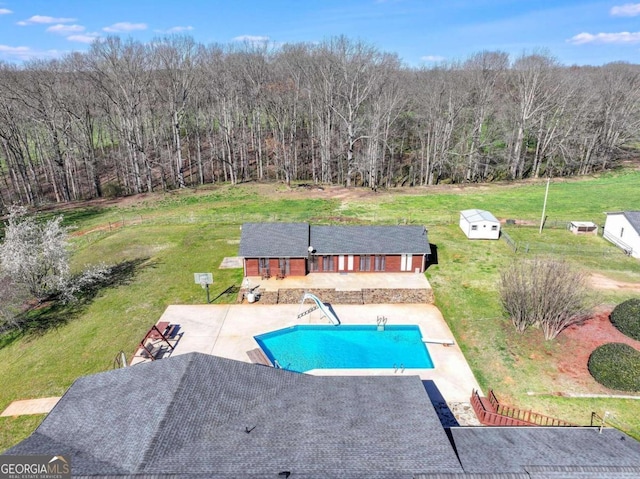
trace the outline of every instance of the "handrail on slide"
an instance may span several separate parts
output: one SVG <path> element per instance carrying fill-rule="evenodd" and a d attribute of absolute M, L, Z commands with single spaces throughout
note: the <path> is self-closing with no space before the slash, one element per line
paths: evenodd
<path fill-rule="evenodd" d="M 301 303 L 304 303 L 305 299 L 310 299 L 314 301 L 317 306 L 329 319 L 334 325 L 341 325 L 340 321 L 329 307 L 326 306 L 318 297 L 313 294 L 309 293 L 304 293 Z"/>

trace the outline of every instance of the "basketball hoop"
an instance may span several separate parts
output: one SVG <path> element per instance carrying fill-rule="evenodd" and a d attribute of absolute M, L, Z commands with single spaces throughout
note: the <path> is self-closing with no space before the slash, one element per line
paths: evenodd
<path fill-rule="evenodd" d="M 213 283 L 213 273 L 194 273 L 194 280 L 195 284 L 200 284 L 201 288 L 206 290 L 207 298 L 207 305 L 210 301 L 209 290 L 209 285 Z"/>

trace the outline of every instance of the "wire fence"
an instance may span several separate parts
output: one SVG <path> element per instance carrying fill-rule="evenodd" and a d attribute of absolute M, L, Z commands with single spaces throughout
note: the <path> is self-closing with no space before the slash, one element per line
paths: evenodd
<path fill-rule="evenodd" d="M 319 224 L 331 222 L 331 218 L 324 220 L 320 219 L 311 221 L 307 212 L 288 214 L 277 214 L 257 210 L 252 212 L 234 213 L 217 212 L 213 214 L 199 214 L 144 216 L 139 214 L 133 215 L 122 215 L 110 218 L 103 224 L 88 231 L 80 232 L 74 235 L 76 244 L 84 246 L 97 242 L 123 228 L 139 226 L 205 225 L 220 226 L 240 225 L 244 223 L 258 222 L 297 221 Z M 537 255 L 581 256 L 587 254 L 594 256 L 607 256 L 625 254 L 622 250 L 608 246 L 584 245 L 573 244 L 570 240 L 561 242 L 545 242 L 514 239 L 503 227 L 499 236 L 515 254 Z M 393 224 L 397 225 L 422 224 L 422 217 L 415 216 L 397 217 L 378 215 L 363 215 L 340 219 L 343 224 Z M 426 223 L 427 230 L 430 226 L 450 226 L 458 223 L 458 216 L 454 213 L 441 213 Z M 532 229 L 539 227 L 534 220 L 506 220 L 507 228 Z M 549 219 L 544 224 L 544 229 L 568 229 L 571 221 L 559 219 Z"/>

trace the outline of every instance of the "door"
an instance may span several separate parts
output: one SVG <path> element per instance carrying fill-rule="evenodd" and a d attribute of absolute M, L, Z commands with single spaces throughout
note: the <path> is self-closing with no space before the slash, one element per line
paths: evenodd
<path fill-rule="evenodd" d="M 339 255 L 338 258 L 338 271 L 344 271 L 345 269 L 345 256 L 343 255 Z"/>
<path fill-rule="evenodd" d="M 347 270 L 349 271 L 353 271 L 354 269 L 354 255 L 348 255 Z"/>
<path fill-rule="evenodd" d="M 412 267 L 412 254 L 405 254 L 401 256 L 401 271 L 411 271 Z"/>

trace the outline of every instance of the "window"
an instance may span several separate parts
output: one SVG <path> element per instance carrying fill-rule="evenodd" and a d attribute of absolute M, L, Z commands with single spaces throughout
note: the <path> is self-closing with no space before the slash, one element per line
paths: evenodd
<path fill-rule="evenodd" d="M 375 258 L 375 262 L 374 267 L 375 271 L 385 271 L 385 256 L 383 255 L 376 255 Z"/>
<path fill-rule="evenodd" d="M 290 262 L 289 258 L 280 258 L 279 260 L 279 264 L 280 274 L 290 275 Z"/>
<path fill-rule="evenodd" d="M 311 272 L 315 272 L 319 271 L 319 257 L 315 255 L 310 256 L 309 265 L 309 269 Z"/>
<path fill-rule="evenodd" d="M 623 237 L 624 229 L 622 226 L 620 234 L 620 238 L 621 238 Z"/>
<path fill-rule="evenodd" d="M 269 272 L 269 262 L 268 258 L 259 258 L 259 274 L 268 274 Z"/>
<path fill-rule="evenodd" d="M 471 228 L 472 231 L 476 231 L 477 229 L 477 225 L 472 225 Z"/>
<path fill-rule="evenodd" d="M 330 255 L 326 256 L 323 256 L 323 271 L 333 271 L 334 269 L 334 257 Z"/>
<path fill-rule="evenodd" d="M 497 229 L 497 225 L 492 225 L 491 228 L 492 231 L 496 231 Z"/>
<path fill-rule="evenodd" d="M 359 270 L 362 271 L 370 271 L 371 269 L 371 259 L 370 255 L 361 255 L 360 258 L 360 265 Z"/>

